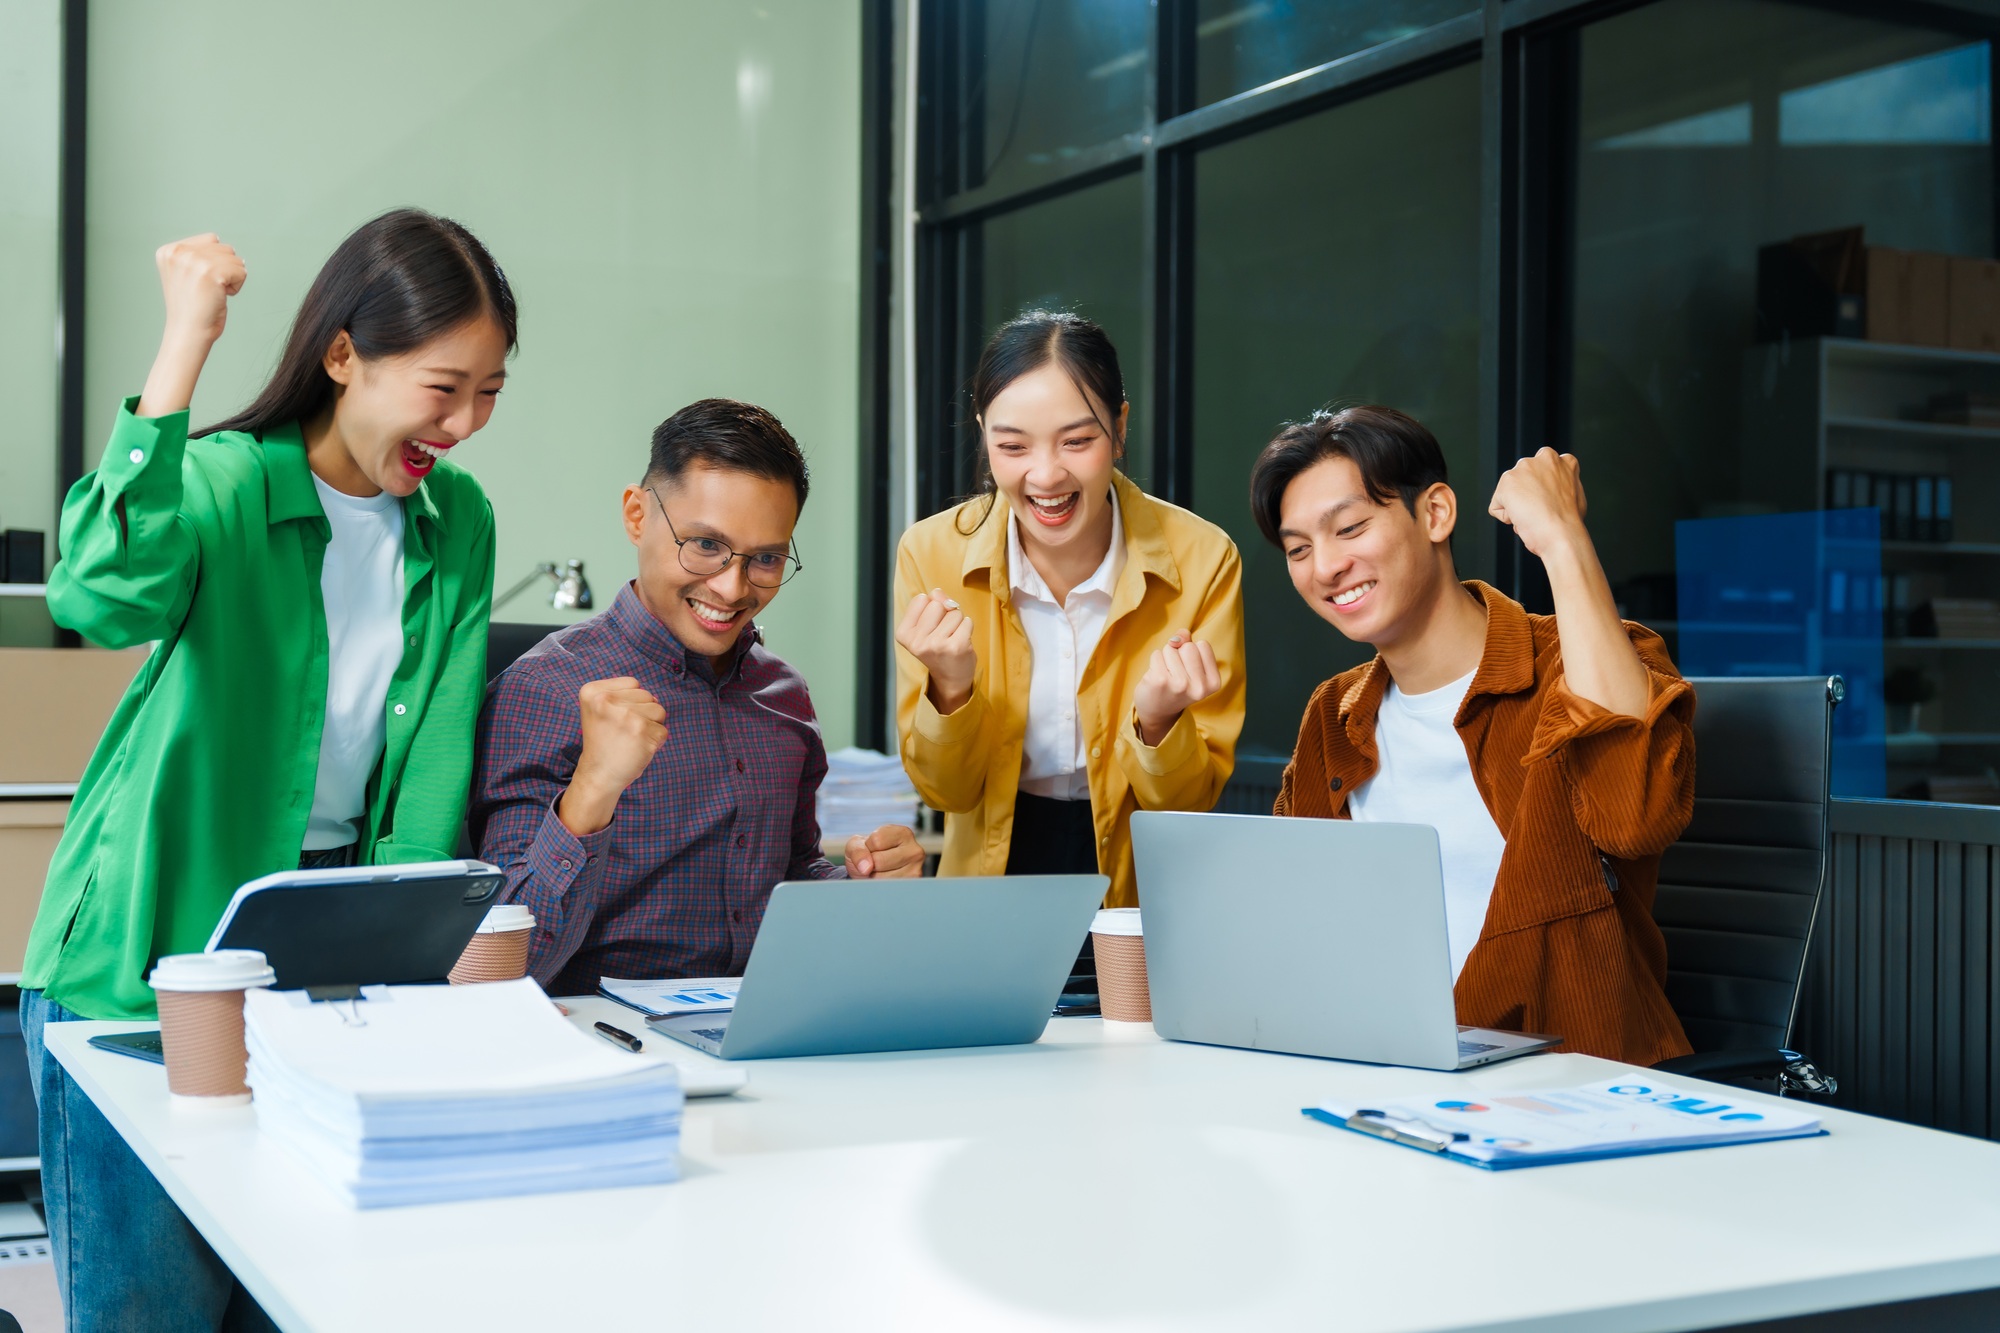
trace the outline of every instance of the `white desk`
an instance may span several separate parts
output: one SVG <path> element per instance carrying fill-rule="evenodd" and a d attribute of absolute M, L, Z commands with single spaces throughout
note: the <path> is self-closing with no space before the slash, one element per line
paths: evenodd
<path fill-rule="evenodd" d="M 1457 1077 L 1160 1042 L 1144 1028 L 1063 1018 L 1034 1047 L 754 1062 L 745 1093 L 686 1106 L 683 1181 L 673 1185 L 374 1211 L 352 1212 L 255 1131 L 254 1109 L 184 1112 L 169 1106 L 160 1068 L 87 1048 L 88 1035 L 135 1024 L 67 1023 L 48 1027 L 47 1043 L 265 1307 L 288 1330 L 580 1329 L 1028 1329 L 1655 1330 L 1689 1328 L 2000 1286 L 2000 1145 L 1830 1111 L 1828 1138 L 1491 1174 L 1308 1121 L 1299 1108 L 1335 1095 L 1364 1100 L 1407 1090 L 1536 1087 L 1606 1078 L 1620 1067 L 1581 1056 L 1535 1056 Z"/>

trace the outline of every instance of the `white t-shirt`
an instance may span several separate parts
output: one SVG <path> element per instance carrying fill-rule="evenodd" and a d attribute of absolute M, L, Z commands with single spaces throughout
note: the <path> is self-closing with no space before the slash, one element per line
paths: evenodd
<path fill-rule="evenodd" d="M 313 800 L 303 850 L 326 850 L 356 842 L 365 805 L 367 785 L 385 748 L 385 704 L 393 675 L 402 658 L 403 557 L 404 517 L 399 499 L 388 491 L 372 497 L 354 497 L 337 491 L 315 476 L 314 482 L 332 531 L 320 579 L 330 644 L 325 718 Z"/>
<path fill-rule="evenodd" d="M 1017 519 L 1010 513 L 1008 520 L 1009 582 L 1031 652 L 1030 688 L 1019 789 L 1045 798 L 1072 800 L 1089 800 L 1086 748 L 1077 697 L 1079 679 L 1105 630 L 1115 588 L 1125 561 L 1122 521 L 1114 491 L 1111 499 L 1112 527 L 1109 549 L 1097 569 L 1060 603 L 1024 552 Z"/>
<path fill-rule="evenodd" d="M 1429 825 L 1439 833 L 1453 978 L 1458 976 L 1483 927 L 1505 842 L 1475 785 L 1466 749 L 1452 723 L 1476 672 L 1436 690 L 1408 696 L 1391 683 L 1383 698 L 1374 732 L 1380 767 L 1349 798 L 1350 815 L 1358 821 Z"/>

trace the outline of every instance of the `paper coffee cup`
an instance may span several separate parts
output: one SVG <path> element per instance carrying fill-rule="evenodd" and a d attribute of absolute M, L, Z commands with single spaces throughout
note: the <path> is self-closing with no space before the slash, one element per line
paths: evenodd
<path fill-rule="evenodd" d="M 467 947 L 448 975 L 451 984 L 470 984 L 518 979 L 526 975 L 529 944 L 535 920 L 530 909 L 522 904 L 506 904 L 491 908 Z"/>
<path fill-rule="evenodd" d="M 1101 1012 L 1104 1019 L 1121 1022 L 1150 1023 L 1152 1016 L 1139 908 L 1100 909 L 1091 928 L 1096 964 Z"/>
<path fill-rule="evenodd" d="M 274 985 L 275 975 L 262 952 L 254 950 L 220 950 L 162 957 L 148 980 L 156 993 L 169 1090 L 178 1104 L 219 1106 L 247 1104 L 252 1096 L 245 1080 L 247 1060 L 243 1017 L 244 991 Z"/>

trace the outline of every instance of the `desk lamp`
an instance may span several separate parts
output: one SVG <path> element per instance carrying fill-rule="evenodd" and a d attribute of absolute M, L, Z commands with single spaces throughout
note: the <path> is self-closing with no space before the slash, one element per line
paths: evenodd
<path fill-rule="evenodd" d="M 493 601 L 492 607 L 494 611 L 526 590 L 539 578 L 549 578 L 555 585 L 550 595 L 550 605 L 556 609 L 571 610 L 587 610 L 593 607 L 593 595 L 584 573 L 584 562 L 580 559 L 570 559 L 565 571 L 552 561 L 539 564 L 533 571 Z"/>

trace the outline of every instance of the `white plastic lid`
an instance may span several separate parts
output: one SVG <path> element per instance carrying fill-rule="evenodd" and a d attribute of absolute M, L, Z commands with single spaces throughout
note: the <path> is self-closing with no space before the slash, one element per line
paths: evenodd
<path fill-rule="evenodd" d="M 275 974 L 262 951 L 246 949 L 223 949 L 207 952 L 165 956 L 159 959 L 148 981 L 155 990 L 178 992 L 212 992 L 267 987 L 275 984 Z"/>
<path fill-rule="evenodd" d="M 1116 908 L 1112 909 L 1101 909 L 1096 913 L 1090 932 L 1097 934 L 1139 937 L 1143 935 L 1139 908 Z"/>
<path fill-rule="evenodd" d="M 530 908 L 522 904 L 505 904 L 491 908 L 476 933 L 498 933 L 529 929 L 535 925 L 535 919 Z"/>

